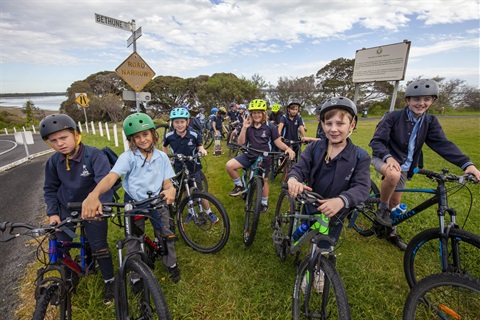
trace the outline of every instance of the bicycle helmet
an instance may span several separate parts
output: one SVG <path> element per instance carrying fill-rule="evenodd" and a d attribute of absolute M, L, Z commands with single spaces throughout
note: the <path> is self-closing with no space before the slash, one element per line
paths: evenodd
<path fill-rule="evenodd" d="M 219 114 L 220 113 L 226 114 L 227 112 L 225 107 L 220 107 L 218 110 Z"/>
<path fill-rule="evenodd" d="M 127 137 L 139 132 L 141 132 L 150 129 L 155 129 L 155 125 L 153 121 L 147 114 L 141 113 L 136 113 L 128 116 L 124 121 L 123 126 L 124 132 Z"/>
<path fill-rule="evenodd" d="M 287 108 L 291 108 L 289 107 L 293 105 L 298 105 L 300 108 L 301 104 L 299 100 L 294 98 L 295 99 L 290 100 L 290 101 L 287 106 Z"/>
<path fill-rule="evenodd" d="M 272 112 L 276 113 L 280 111 L 281 107 L 280 104 L 276 103 L 272 105 Z"/>
<path fill-rule="evenodd" d="M 437 82 L 433 80 L 427 79 L 420 79 L 411 82 L 408 86 L 405 92 L 405 98 L 411 97 L 422 96 L 433 96 L 438 99 L 439 91 Z"/>
<path fill-rule="evenodd" d="M 211 114 L 216 114 L 214 113 L 218 112 L 219 109 L 214 107 L 214 108 L 211 109 Z"/>
<path fill-rule="evenodd" d="M 240 104 L 239 107 L 239 109 L 246 110 L 246 106 L 244 104 Z"/>
<path fill-rule="evenodd" d="M 265 101 L 261 99 L 255 99 L 251 101 L 248 107 L 248 110 L 251 111 L 265 111 L 267 110 L 267 106 Z"/>
<path fill-rule="evenodd" d="M 336 97 L 328 99 L 321 107 L 320 112 L 320 118 L 322 122 L 325 120 L 325 113 L 329 110 L 335 108 L 339 108 L 347 110 L 354 118 L 356 122 L 357 120 L 357 108 L 354 102 L 349 99 L 345 97 Z"/>
<path fill-rule="evenodd" d="M 202 113 L 203 112 L 206 110 L 204 108 L 200 108 L 198 111 Z"/>
<path fill-rule="evenodd" d="M 47 140 L 49 135 L 56 132 L 67 129 L 77 130 L 77 126 L 74 120 L 69 116 L 65 114 L 52 114 L 47 116 L 41 121 L 39 126 L 40 128 L 40 133 L 43 140 Z"/>
<path fill-rule="evenodd" d="M 190 114 L 187 110 L 182 107 L 183 108 L 175 108 L 171 110 L 170 117 L 171 120 L 176 119 L 188 119 L 190 118 Z"/>

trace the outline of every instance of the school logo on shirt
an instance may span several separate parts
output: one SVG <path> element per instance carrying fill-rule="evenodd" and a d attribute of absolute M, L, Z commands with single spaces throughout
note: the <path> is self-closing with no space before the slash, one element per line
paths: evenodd
<path fill-rule="evenodd" d="M 266 130 L 263 130 L 261 137 L 264 138 L 266 137 Z"/>
<path fill-rule="evenodd" d="M 193 143 L 192 139 L 191 138 L 188 143 L 189 146 L 194 144 Z"/>
<path fill-rule="evenodd" d="M 91 174 L 88 170 L 86 166 L 87 165 L 83 165 L 83 169 L 81 175 L 83 177 L 87 177 L 91 175 Z"/>

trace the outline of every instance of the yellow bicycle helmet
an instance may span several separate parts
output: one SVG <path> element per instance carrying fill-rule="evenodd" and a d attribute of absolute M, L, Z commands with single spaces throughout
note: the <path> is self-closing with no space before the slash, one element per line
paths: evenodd
<path fill-rule="evenodd" d="M 272 105 L 272 112 L 276 113 L 280 111 L 281 107 L 280 104 L 276 103 Z"/>
<path fill-rule="evenodd" d="M 218 111 L 220 113 L 226 114 L 227 112 L 225 107 L 220 107 Z"/>
<path fill-rule="evenodd" d="M 265 101 L 260 99 L 255 99 L 251 101 L 248 108 L 249 111 L 265 111 L 267 110 L 267 106 Z"/>

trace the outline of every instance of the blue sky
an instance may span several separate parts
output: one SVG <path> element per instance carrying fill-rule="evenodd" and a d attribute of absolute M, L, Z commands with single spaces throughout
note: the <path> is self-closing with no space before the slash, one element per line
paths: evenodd
<path fill-rule="evenodd" d="M 427 77 L 440 76 L 449 79 L 458 78 L 475 87 L 479 87 L 480 51 L 479 1 L 438 1 L 388 1 L 309 1 L 303 0 L 248 1 L 195 0 L 157 1 L 95 1 L 52 0 L 48 1 L 2 0 L 0 4 L 0 93 L 24 92 L 65 91 L 74 81 L 81 80 L 96 72 L 116 69 L 132 52 L 132 47 L 126 48 L 130 32 L 95 23 L 94 13 L 129 22 L 134 18 L 137 27 L 142 27 L 143 35 L 137 40 L 137 51 L 157 75 L 171 75 L 185 78 L 222 72 L 229 72 L 248 78 L 257 73 L 274 86 L 280 76 L 291 78 L 312 75 L 331 61 L 341 57 L 354 59 L 356 50 L 397 43 L 407 39 L 411 41 L 411 46 L 405 82 L 419 76 Z"/>

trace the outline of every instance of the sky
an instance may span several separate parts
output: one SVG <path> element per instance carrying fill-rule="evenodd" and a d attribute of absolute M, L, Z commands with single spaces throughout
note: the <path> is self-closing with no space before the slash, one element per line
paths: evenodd
<path fill-rule="evenodd" d="M 438 76 L 448 79 L 461 79 L 471 86 L 480 87 L 480 47 L 480 0 L 369 1 L 341 0 L 242 0 L 234 1 L 212 0 L 137 1 L 91 0 L 0 0 L 0 93 L 64 92 L 73 82 L 82 80 L 94 73 L 107 70 L 114 71 L 133 51 L 132 46 L 127 47 L 127 40 L 133 33 L 95 22 L 95 13 L 127 22 L 135 21 L 135 25 L 142 28 L 142 35 L 136 42 L 138 53 L 157 74 L 188 78 L 225 72 L 249 79 L 257 73 L 267 82 L 275 86 L 280 77 L 293 79 L 312 75 L 333 60 L 340 58 L 354 59 L 357 50 L 411 41 L 405 79 L 400 85 L 420 76 L 427 78 Z"/>

